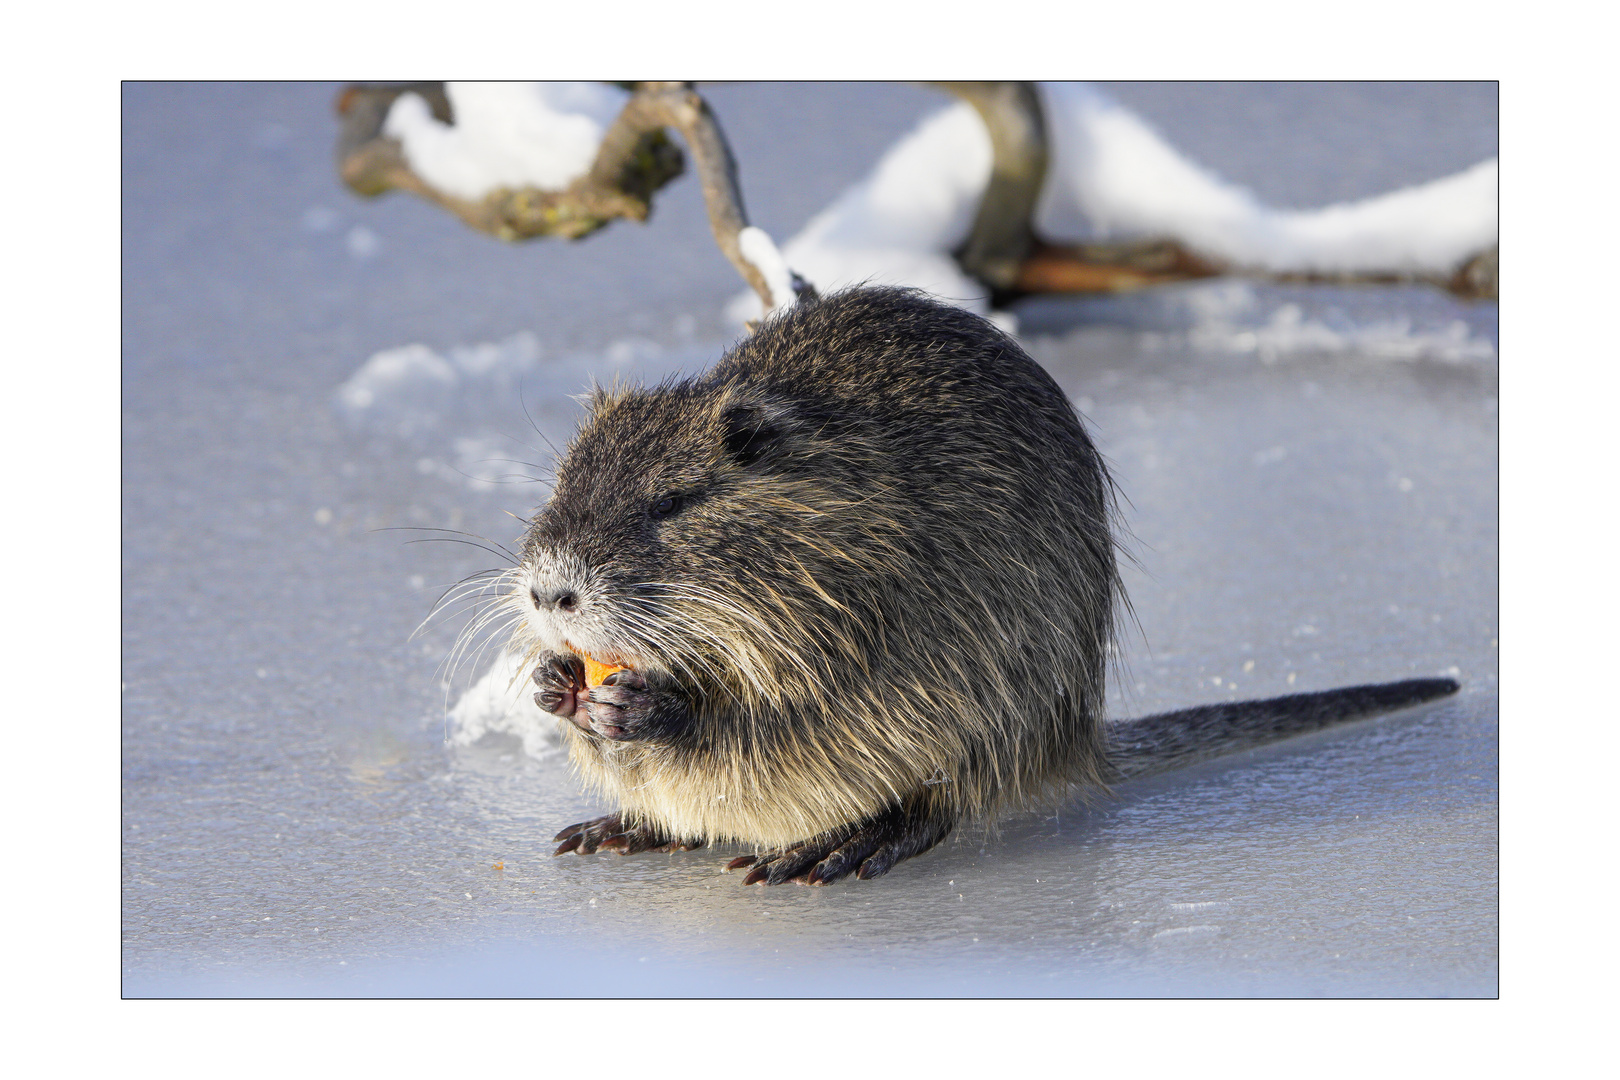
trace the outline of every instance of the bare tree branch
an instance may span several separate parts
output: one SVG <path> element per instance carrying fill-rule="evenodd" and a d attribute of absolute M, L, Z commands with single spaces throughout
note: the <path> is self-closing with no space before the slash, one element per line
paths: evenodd
<path fill-rule="evenodd" d="M 1141 241 L 1054 246 L 1038 241 L 1021 265 L 1017 279 L 1003 295 L 1006 301 L 1027 295 L 1058 293 L 1113 293 L 1207 277 L 1227 275 L 1277 283 L 1350 284 L 1426 284 L 1468 299 L 1497 299 L 1497 250 L 1495 246 L 1469 259 L 1453 275 L 1404 272 L 1276 272 L 1228 265 L 1196 253 L 1177 240 L 1165 238 Z"/>
<path fill-rule="evenodd" d="M 1471 258 L 1460 267 L 1447 286 L 1454 293 L 1467 298 L 1498 300 L 1498 272 L 1499 262 L 1498 245 L 1494 245 L 1487 250 Z"/>
<path fill-rule="evenodd" d="M 1225 268 L 1199 256 L 1172 239 L 1056 246 L 1037 240 L 1007 292 L 1016 295 L 1056 293 L 1123 292 L 1149 286 L 1220 275 Z"/>

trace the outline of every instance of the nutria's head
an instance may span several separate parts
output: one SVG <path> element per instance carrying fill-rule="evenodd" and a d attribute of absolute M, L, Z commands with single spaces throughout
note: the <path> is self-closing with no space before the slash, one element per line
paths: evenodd
<path fill-rule="evenodd" d="M 710 378 L 625 390 L 598 390 L 589 401 L 589 415 L 561 461 L 553 493 L 524 536 L 517 591 L 533 646 L 551 651 L 573 650 L 610 663 L 670 674 L 687 686 L 754 700 L 779 702 L 786 693 L 826 683 L 825 645 L 848 636 L 839 616 L 839 566 L 861 565 L 884 546 L 881 527 L 855 506 L 880 491 L 884 469 L 856 469 L 849 456 L 867 441 L 848 419 L 833 418 L 803 401 L 786 400 L 727 379 Z M 807 649 L 806 631 L 825 639 Z"/>

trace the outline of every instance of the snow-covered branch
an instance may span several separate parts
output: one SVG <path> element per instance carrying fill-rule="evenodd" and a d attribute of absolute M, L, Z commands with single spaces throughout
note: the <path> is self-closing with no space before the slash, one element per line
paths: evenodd
<path fill-rule="evenodd" d="M 828 290 L 861 282 L 915 285 L 982 313 L 1029 294 L 1122 291 L 1223 273 L 1274 281 L 1427 282 L 1467 297 L 1496 297 L 1497 161 L 1490 159 L 1451 176 L 1358 201 L 1305 210 L 1276 209 L 1185 156 L 1101 88 L 1075 83 L 1042 84 L 1015 95 L 994 83 L 982 91 L 944 86 L 964 100 L 931 115 L 890 148 L 866 177 L 852 185 L 781 247 L 786 260 Z M 997 128 L 1036 129 L 1044 133 L 1045 172 L 1031 210 L 1027 190 L 1004 179 L 1027 172 L 1034 138 Z M 746 320 L 758 310 L 752 295 L 732 301 L 731 317 Z M 995 262 L 1022 252 L 1011 280 Z"/>
<path fill-rule="evenodd" d="M 696 165 L 713 235 L 722 252 L 759 297 L 766 311 L 781 305 L 781 298 L 774 294 L 765 270 L 744 253 L 742 238 L 745 229 L 764 237 L 762 230 L 751 229 L 744 210 L 735 161 L 717 120 L 704 99 L 686 83 L 641 83 L 603 143 L 603 153 L 608 153 L 613 139 L 626 142 L 640 132 L 672 127 L 679 131 Z M 768 250 L 775 252 L 774 242 Z"/>
<path fill-rule="evenodd" d="M 590 87 L 599 93 L 585 101 L 560 99 L 558 84 L 475 84 L 465 87 L 431 83 L 399 86 L 351 86 L 339 97 L 337 108 L 343 123 L 338 150 L 340 175 L 360 195 L 375 196 L 392 189 L 408 190 L 449 210 L 470 227 L 508 241 L 541 236 L 584 237 L 617 217 L 643 221 L 650 214 L 652 193 L 683 171 L 682 153 L 659 129 L 637 131 L 633 139 L 615 141 L 608 160 L 596 151 L 602 142 L 604 105 L 615 111 L 628 94 L 610 87 Z"/>

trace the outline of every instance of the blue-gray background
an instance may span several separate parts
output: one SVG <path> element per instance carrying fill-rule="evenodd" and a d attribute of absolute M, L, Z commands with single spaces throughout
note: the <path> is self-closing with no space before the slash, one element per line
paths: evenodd
<path fill-rule="evenodd" d="M 695 180 L 672 184 L 646 227 L 618 223 L 586 242 L 501 245 L 405 194 L 362 203 L 335 179 L 331 85 L 127 85 L 123 113 L 123 965 L 125 994 L 752 994 L 1494 994 L 1496 987 L 1497 372 L 1495 359 L 1400 359 L 1356 348 L 1275 356 L 1206 348 L 1184 331 L 1218 284 L 1120 301 L 1045 301 L 1024 310 L 1024 341 L 1083 407 L 1118 472 L 1140 563 L 1127 577 L 1142 630 L 1126 640 L 1113 713 L 1455 670 L 1466 686 L 1454 701 L 1122 789 L 1113 800 L 972 830 L 874 884 L 761 890 L 716 872 L 728 852 L 551 860 L 547 840 L 559 826 L 600 811 L 555 758 L 535 762 L 498 737 L 464 749 L 444 745 L 442 661 L 458 626 L 443 622 L 407 642 L 440 586 L 492 563 L 456 545 L 405 545 L 391 526 L 447 526 L 509 541 L 544 490 L 521 482 L 486 491 L 444 468 L 457 438 L 506 439 L 513 457 L 542 466 L 547 450 L 517 402 L 464 402 L 423 435 L 355 429 L 333 409 L 333 391 L 375 351 L 420 341 L 438 350 L 533 332 L 545 356 L 521 394 L 542 435 L 560 445 L 588 374 L 698 366 L 735 335 L 720 311 L 739 283 L 710 240 Z M 1112 90 L 1190 156 L 1276 205 L 1312 207 L 1446 175 L 1496 152 L 1496 90 L 1490 84 L 1112 84 Z M 706 88 L 736 150 L 751 216 L 783 241 L 944 98 L 905 84 L 760 85 Z M 1496 305 L 1460 303 L 1425 289 L 1255 289 L 1259 321 L 1290 305 L 1339 329 L 1455 327 L 1494 343 Z"/>

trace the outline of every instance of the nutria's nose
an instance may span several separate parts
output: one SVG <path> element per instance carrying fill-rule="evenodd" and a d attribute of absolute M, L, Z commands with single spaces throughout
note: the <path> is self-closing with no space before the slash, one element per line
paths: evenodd
<path fill-rule="evenodd" d="M 558 590 L 543 599 L 541 593 L 536 589 L 531 589 L 531 597 L 537 609 L 544 607 L 560 608 L 565 611 L 572 612 L 576 611 L 578 607 L 578 597 L 573 591 L 565 589 Z"/>

